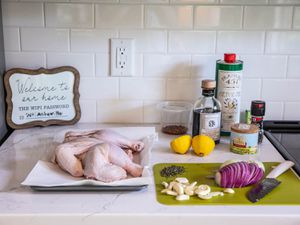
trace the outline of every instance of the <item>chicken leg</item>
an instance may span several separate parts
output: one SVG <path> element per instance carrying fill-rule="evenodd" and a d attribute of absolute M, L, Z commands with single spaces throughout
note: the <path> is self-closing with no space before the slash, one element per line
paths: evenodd
<path fill-rule="evenodd" d="M 123 179 L 127 177 L 126 171 L 122 168 L 116 165 L 109 163 L 108 158 L 110 147 L 108 144 L 104 143 L 102 144 L 96 145 L 90 148 L 87 153 L 86 152 L 83 161 L 84 171 L 84 175 L 85 177 L 91 179 L 95 179 L 104 182 L 111 182 Z"/>
<path fill-rule="evenodd" d="M 113 144 L 109 144 L 110 148 L 109 152 L 108 153 L 108 158 L 111 163 L 121 167 L 134 177 L 138 177 L 141 176 L 143 169 L 143 167 L 138 164 L 134 163 L 126 153 L 118 146 Z"/>

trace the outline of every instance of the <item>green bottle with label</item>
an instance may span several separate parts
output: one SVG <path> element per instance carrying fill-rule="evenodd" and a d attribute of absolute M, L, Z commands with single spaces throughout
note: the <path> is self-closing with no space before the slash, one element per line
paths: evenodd
<path fill-rule="evenodd" d="M 243 65 L 243 61 L 239 60 L 236 60 L 236 54 L 232 53 L 224 53 L 224 60 L 217 60 L 216 65 L 216 79 L 217 85 L 216 92 L 216 98 L 220 101 L 221 105 L 221 135 L 226 136 L 230 136 L 231 126 L 234 124 L 240 122 L 240 116 L 241 94 L 242 77 Z"/>

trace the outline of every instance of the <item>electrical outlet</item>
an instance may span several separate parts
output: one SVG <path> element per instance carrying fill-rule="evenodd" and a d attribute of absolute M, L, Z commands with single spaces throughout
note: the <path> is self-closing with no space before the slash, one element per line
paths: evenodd
<path fill-rule="evenodd" d="M 134 72 L 133 67 L 134 69 L 134 39 L 111 39 L 111 76 L 132 76 Z"/>

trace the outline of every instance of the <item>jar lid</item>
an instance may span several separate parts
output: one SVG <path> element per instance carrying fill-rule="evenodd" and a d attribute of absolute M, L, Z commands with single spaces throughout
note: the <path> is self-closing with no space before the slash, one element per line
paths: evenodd
<path fill-rule="evenodd" d="M 256 116 L 264 116 L 265 114 L 265 105 L 266 105 L 264 101 L 259 100 L 255 100 L 251 102 L 251 115 Z"/>
<path fill-rule="evenodd" d="M 231 126 L 231 131 L 233 131 L 239 133 L 246 133 L 244 134 L 251 133 L 257 133 L 259 129 L 258 126 L 257 126 L 253 124 L 238 123 Z"/>
<path fill-rule="evenodd" d="M 204 89 L 214 89 L 216 86 L 216 82 L 215 80 L 211 80 L 207 79 L 208 80 L 202 80 L 202 85 L 200 86 Z"/>
<path fill-rule="evenodd" d="M 228 63 L 234 63 L 236 60 L 236 54 L 234 53 L 225 53 L 224 56 L 224 61 Z"/>

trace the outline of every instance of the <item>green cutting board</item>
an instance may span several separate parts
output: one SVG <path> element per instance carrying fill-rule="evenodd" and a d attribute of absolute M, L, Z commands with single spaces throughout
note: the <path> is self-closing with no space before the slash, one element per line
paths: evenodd
<path fill-rule="evenodd" d="M 210 186 L 213 191 L 220 191 L 225 190 L 216 185 L 213 179 L 208 179 L 207 176 L 214 174 L 221 164 L 219 163 L 163 163 L 154 165 L 153 169 L 156 189 L 156 196 L 159 203 L 167 205 L 254 205 L 252 206 L 261 205 L 300 205 L 300 180 L 291 169 L 277 178 L 282 183 L 257 203 L 252 203 L 247 199 L 246 194 L 252 187 L 235 188 L 235 194 L 224 194 L 224 196 L 217 196 L 207 200 L 203 200 L 195 196 L 191 196 L 190 200 L 182 201 L 177 201 L 174 196 L 163 194 L 160 191 L 165 188 L 161 184 L 163 181 L 170 182 L 177 177 L 185 177 L 189 179 L 190 183 L 196 181 L 200 184 L 206 184 Z M 160 172 L 164 167 L 173 165 L 185 167 L 185 173 L 175 177 L 167 178 L 160 176 Z M 279 164 L 271 161 L 267 163 L 264 163 L 267 175 L 272 168 L 271 167 Z"/>

